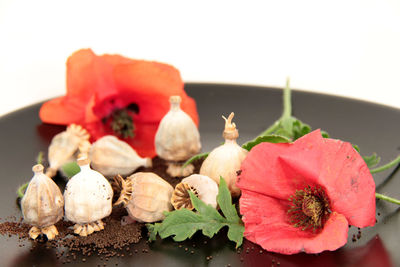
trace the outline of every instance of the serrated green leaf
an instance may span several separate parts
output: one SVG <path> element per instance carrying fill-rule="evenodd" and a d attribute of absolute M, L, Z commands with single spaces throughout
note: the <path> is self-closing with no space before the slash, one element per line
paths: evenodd
<path fill-rule="evenodd" d="M 242 149 L 243 148 L 249 151 L 255 146 L 259 144 L 264 142 L 275 143 L 286 143 L 291 142 L 291 140 L 284 136 L 278 135 L 263 135 L 265 136 L 260 136 L 253 140 L 246 143 L 242 145 Z"/>
<path fill-rule="evenodd" d="M 362 156 L 362 157 L 366 163 L 368 167 L 368 168 L 372 168 L 379 164 L 381 158 L 375 153 L 371 154 L 373 155 L 367 156 Z"/>
<path fill-rule="evenodd" d="M 230 224 L 229 227 L 227 237 L 228 235 L 228 239 L 236 243 L 236 248 L 240 247 L 243 241 L 245 227 L 243 225 L 235 224 Z"/>
<path fill-rule="evenodd" d="M 206 204 L 195 196 L 191 191 L 188 191 L 192 202 L 197 212 L 191 211 L 184 209 L 177 210 L 165 213 L 166 217 L 163 222 L 152 224 L 146 224 L 149 232 L 149 240 L 155 240 L 157 234 L 163 239 L 171 236 L 176 241 L 182 241 L 192 237 L 197 231 L 201 230 L 202 234 L 211 238 L 223 227 L 228 226 L 228 239 L 235 242 L 237 247 L 241 245 L 243 240 L 244 227 L 231 202 L 230 194 L 225 182 L 222 178 L 222 182 L 220 185 L 221 193 L 219 193 L 221 202 L 217 199 L 218 204 L 223 208 L 224 217 L 215 209 L 210 205 Z"/>
<path fill-rule="evenodd" d="M 204 152 L 206 153 L 202 153 L 195 155 L 189 159 L 183 164 L 182 168 L 184 168 L 193 162 L 200 159 L 206 159 L 208 156 L 210 152 Z"/>
<path fill-rule="evenodd" d="M 204 202 L 200 200 L 197 196 L 192 193 L 194 192 L 188 191 L 192 203 L 194 207 L 199 213 L 200 214 L 212 220 L 214 220 L 218 222 L 224 223 L 225 221 L 224 219 L 218 211 L 210 205 L 205 204 Z"/>
<path fill-rule="evenodd" d="M 311 132 L 311 127 L 307 124 L 304 123 L 297 119 L 293 121 L 293 130 L 292 134 L 293 136 L 293 140 L 295 140 Z"/>
<path fill-rule="evenodd" d="M 229 190 L 225 181 L 223 177 L 220 177 L 219 186 L 219 191 L 217 197 L 217 201 L 222 212 L 226 219 L 230 222 L 235 223 L 239 223 L 240 219 L 237 213 L 237 211 L 234 204 L 232 204 L 232 198 Z"/>
<path fill-rule="evenodd" d="M 373 155 L 367 156 L 362 156 L 362 157 L 367 165 L 368 168 L 370 169 L 374 167 L 379 164 L 381 158 L 375 153 L 371 154 Z M 353 148 L 361 155 L 359 146 L 355 144 L 352 144 Z"/>
<path fill-rule="evenodd" d="M 149 239 L 150 241 L 154 241 L 156 240 L 157 232 L 158 234 L 158 229 L 160 224 L 158 223 L 154 223 L 156 224 L 146 224 L 147 229 L 148 227 Z"/>

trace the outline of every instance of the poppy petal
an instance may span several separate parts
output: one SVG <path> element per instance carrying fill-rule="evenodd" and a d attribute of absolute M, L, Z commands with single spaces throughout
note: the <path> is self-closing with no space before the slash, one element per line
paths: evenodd
<path fill-rule="evenodd" d="M 245 231 L 244 236 L 249 240 L 258 244 L 268 251 L 286 254 L 293 254 L 301 252 L 312 253 L 319 253 L 325 250 L 335 250 L 341 247 L 347 242 L 348 228 L 348 222 L 344 216 L 335 212 L 331 213 L 323 228 L 319 232 L 314 233 L 310 230 L 302 231 L 302 229 L 294 227 L 290 221 L 287 212 L 289 206 L 289 202 L 265 196 L 249 191 L 244 191 L 240 200 L 240 208 L 245 226 Z"/>
<path fill-rule="evenodd" d="M 188 96 L 183 89 L 183 83 L 179 71 L 175 68 L 166 64 L 155 62 L 137 60 L 130 63 L 117 65 L 114 70 L 114 77 L 116 86 L 125 99 L 133 101 L 139 105 L 139 113 L 136 119 L 139 121 L 150 122 L 160 121 L 169 110 L 170 106 L 168 99 L 173 95 L 180 95 L 182 100 L 181 107 L 194 121 L 198 126 L 198 117 L 195 103 L 193 99 Z"/>
<path fill-rule="evenodd" d="M 375 215 L 375 208 L 376 204 L 375 195 L 375 184 L 372 176 L 365 162 L 357 151 L 353 148 L 351 144 L 340 140 L 326 139 L 324 141 L 323 168 L 318 181 L 325 186 L 329 199 L 331 200 L 332 209 L 346 216 L 350 224 L 359 227 L 373 226 L 376 220 Z"/>
<path fill-rule="evenodd" d="M 86 104 L 79 99 L 70 99 L 64 96 L 50 100 L 44 103 L 41 107 L 39 111 L 39 116 L 41 120 L 45 123 L 65 125 L 76 123 L 83 121 L 84 117 L 84 113 L 83 111 Z"/>
<path fill-rule="evenodd" d="M 315 131 L 292 143 L 281 143 L 277 144 L 269 143 L 262 143 L 254 147 L 248 154 L 241 166 L 242 171 L 238 178 L 237 186 L 243 190 L 250 190 L 265 195 L 286 200 L 297 190 L 302 189 L 309 185 L 316 185 L 318 179 L 321 166 L 321 157 L 322 151 L 321 146 L 323 143 L 321 135 L 319 131 Z"/>

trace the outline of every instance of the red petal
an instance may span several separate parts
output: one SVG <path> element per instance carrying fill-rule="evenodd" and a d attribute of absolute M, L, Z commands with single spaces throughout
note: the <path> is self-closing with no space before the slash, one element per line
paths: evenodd
<path fill-rule="evenodd" d="M 346 244 L 348 231 L 348 222 L 344 216 L 335 212 L 331 213 L 329 218 L 321 231 L 315 234 L 310 231 L 302 231 L 301 228 L 296 228 L 290 223 L 287 213 L 289 202 L 261 195 L 248 191 L 243 191 L 240 200 L 240 208 L 245 226 L 245 237 L 251 241 L 258 244 L 269 251 L 285 254 L 293 254 L 301 252 L 312 253 L 319 253 L 325 250 L 335 250 Z"/>
<path fill-rule="evenodd" d="M 115 83 L 118 89 L 125 98 L 133 101 L 139 105 L 139 115 L 135 118 L 139 121 L 150 122 L 160 121 L 165 114 L 169 111 L 170 105 L 168 100 L 171 95 L 180 95 L 182 99 L 181 107 L 194 121 L 198 126 L 198 117 L 195 103 L 193 99 L 188 96 L 183 89 L 183 82 L 177 69 L 169 65 L 155 62 L 141 61 L 134 61 L 128 64 L 121 64 L 115 67 L 114 73 Z"/>
<path fill-rule="evenodd" d="M 308 185 L 315 185 L 319 175 L 321 164 L 321 155 L 323 151 L 321 148 L 322 142 L 320 131 L 315 131 L 291 144 L 285 143 L 274 144 L 272 143 L 262 143 L 254 147 L 248 154 L 241 166 L 242 171 L 237 182 L 237 186 L 242 190 L 248 190 L 269 196 L 281 199 L 286 200 L 298 189 L 303 189 Z"/>
<path fill-rule="evenodd" d="M 67 95 L 47 102 L 43 104 L 40 110 L 40 117 L 42 121 L 47 123 L 62 124 L 78 123 L 83 120 L 86 105 L 90 99 L 93 93 L 97 79 L 97 74 L 93 71 L 96 55 L 89 49 L 82 49 L 72 54 L 68 59 L 66 64 L 67 66 L 67 76 L 66 80 L 67 88 Z"/>
<path fill-rule="evenodd" d="M 87 101 L 91 98 L 98 81 L 98 73 L 95 71 L 96 67 L 96 56 L 91 49 L 82 49 L 73 53 L 68 59 L 66 64 L 67 68 L 66 78 L 67 94 L 69 97 L 82 99 Z"/>
<path fill-rule="evenodd" d="M 84 120 L 84 114 L 83 110 L 86 103 L 82 102 L 80 99 L 69 99 L 66 97 L 58 97 L 60 98 L 53 99 L 44 103 L 41 107 L 39 112 L 39 116 L 42 121 L 46 123 L 66 125 L 73 123 L 78 123 Z"/>
<path fill-rule="evenodd" d="M 126 138 L 121 140 L 126 142 L 131 145 L 140 156 L 145 157 L 153 157 L 156 155 L 155 151 L 154 142 L 154 138 L 158 127 L 158 123 L 145 123 L 139 122 L 134 118 L 135 125 L 134 138 Z M 93 97 L 86 108 L 86 111 L 84 127 L 86 128 L 91 135 L 91 141 L 95 141 L 100 138 L 106 135 L 113 135 L 112 130 L 104 125 L 99 117 L 94 114 L 92 106 L 93 106 L 95 102 Z"/>
<path fill-rule="evenodd" d="M 375 208 L 376 204 L 375 195 L 375 184 L 372 176 L 365 162 L 359 154 L 350 143 L 339 141 L 341 140 L 326 139 L 324 141 L 323 168 L 320 174 L 319 181 L 325 188 L 332 205 L 332 209 L 342 214 L 346 217 L 350 224 L 359 227 L 373 226 L 375 223 Z"/>

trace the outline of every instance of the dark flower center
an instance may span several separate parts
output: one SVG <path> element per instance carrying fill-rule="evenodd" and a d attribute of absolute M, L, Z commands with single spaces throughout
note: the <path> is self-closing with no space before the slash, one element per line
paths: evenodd
<path fill-rule="evenodd" d="M 287 211 L 290 217 L 290 221 L 294 227 L 301 227 L 303 231 L 312 228 L 314 231 L 323 227 L 324 224 L 328 218 L 330 213 L 330 208 L 329 201 L 325 193 L 321 187 L 311 187 L 309 186 L 302 190 L 296 190 L 295 194 L 289 197 L 289 201 L 292 202 L 288 211 Z"/>
<path fill-rule="evenodd" d="M 104 119 L 104 123 L 109 124 L 110 127 L 115 134 L 120 137 L 125 138 L 133 137 L 135 128 L 132 117 L 133 113 L 137 113 L 139 112 L 138 107 L 136 104 L 132 104 L 124 108 L 118 109 L 114 109 L 110 115 L 106 118 Z"/>

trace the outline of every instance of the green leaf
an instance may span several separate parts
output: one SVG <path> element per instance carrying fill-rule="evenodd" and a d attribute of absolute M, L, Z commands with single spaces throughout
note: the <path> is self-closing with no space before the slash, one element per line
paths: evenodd
<path fill-rule="evenodd" d="M 292 133 L 293 137 L 293 141 L 311 132 L 311 127 L 307 124 L 304 123 L 297 119 L 293 121 L 293 129 Z"/>
<path fill-rule="evenodd" d="M 288 138 L 284 136 L 278 135 L 272 134 L 274 135 L 269 135 L 259 136 L 255 139 L 251 141 L 249 141 L 242 145 L 242 149 L 243 148 L 249 151 L 255 146 L 259 144 L 264 142 L 275 143 L 287 143 L 292 141 Z"/>
<path fill-rule="evenodd" d="M 322 130 L 321 129 L 321 134 L 323 138 L 329 138 L 330 136 L 326 131 Z"/>
<path fill-rule="evenodd" d="M 199 212 L 199 214 L 208 218 L 214 221 L 221 222 L 225 222 L 224 219 L 217 210 L 210 205 L 205 204 L 203 201 L 202 201 L 190 191 L 188 191 L 193 205 L 195 209 Z M 218 201 L 217 202 L 219 205 Z"/>
<path fill-rule="evenodd" d="M 206 159 L 208 156 L 210 152 L 204 152 L 206 153 L 202 153 L 195 155 L 189 159 L 183 164 L 182 168 L 184 168 L 193 162 L 200 159 Z"/>
<path fill-rule="evenodd" d="M 370 169 L 374 167 L 379 164 L 379 163 L 381 159 L 376 153 L 371 154 L 373 155 L 367 156 L 362 156 L 362 157 L 367 165 L 368 168 Z M 360 149 L 358 145 L 354 144 L 352 144 L 353 148 L 360 154 Z"/>
<path fill-rule="evenodd" d="M 230 192 L 226 183 L 223 177 L 220 176 L 219 188 L 219 192 L 217 196 L 217 202 L 223 214 L 229 222 L 236 223 L 240 223 L 240 219 L 237 213 L 237 211 L 234 204 L 232 204 L 232 198 Z"/>
<path fill-rule="evenodd" d="M 353 148 L 359 153 L 360 153 L 360 149 L 358 145 L 354 144 L 352 144 Z"/>
<path fill-rule="evenodd" d="M 161 223 L 156 223 L 154 224 L 146 224 L 147 229 L 148 227 L 149 239 L 151 241 L 155 241 L 156 239 L 156 238 L 160 224 Z"/>
<path fill-rule="evenodd" d="M 72 162 L 64 164 L 61 168 L 65 175 L 69 178 L 70 178 L 76 174 L 80 172 L 80 168 L 78 164 L 75 162 Z"/>
<path fill-rule="evenodd" d="M 371 154 L 373 155 L 367 156 L 362 156 L 362 157 L 366 163 L 369 169 L 373 168 L 374 167 L 379 164 L 381 158 L 375 153 Z"/>
<path fill-rule="evenodd" d="M 184 209 L 177 210 L 165 213 L 166 217 L 161 223 L 149 224 L 146 225 L 149 233 L 149 240 L 156 240 L 157 233 L 162 239 L 172 236 L 175 241 L 182 241 L 192 237 L 197 231 L 201 230 L 203 235 L 211 238 L 222 228 L 228 225 L 228 236 L 229 240 L 236 242 L 236 247 L 238 247 L 242 244 L 243 240 L 244 227 L 231 200 L 231 196 L 228 188 L 223 178 L 221 178 L 219 189 L 220 190 L 217 197 L 217 201 L 223 213 L 224 217 L 214 208 L 210 205 L 206 204 L 195 196 L 191 191 L 188 191 L 192 202 L 197 212 L 191 211 Z"/>

